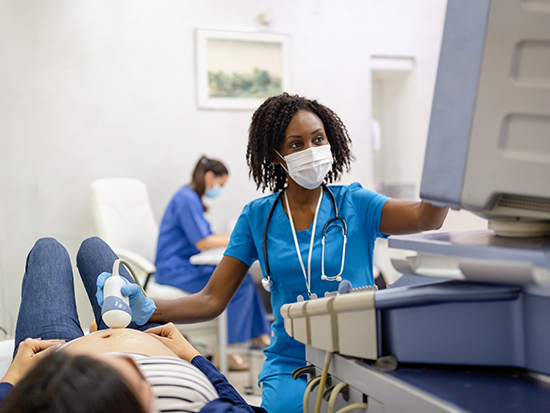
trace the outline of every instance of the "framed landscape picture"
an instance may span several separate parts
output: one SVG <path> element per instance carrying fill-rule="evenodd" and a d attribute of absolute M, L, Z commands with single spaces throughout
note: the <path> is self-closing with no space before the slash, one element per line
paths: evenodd
<path fill-rule="evenodd" d="M 288 60 L 289 50 L 289 35 L 249 31 L 235 31 L 207 29 L 196 29 L 196 43 L 197 99 L 199 108 L 212 109 L 256 109 L 267 97 L 277 95 L 290 89 L 289 64 Z"/>

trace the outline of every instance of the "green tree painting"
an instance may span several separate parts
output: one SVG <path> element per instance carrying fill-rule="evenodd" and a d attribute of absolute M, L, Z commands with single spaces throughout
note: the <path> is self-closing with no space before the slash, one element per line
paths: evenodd
<path fill-rule="evenodd" d="M 233 73 L 229 74 L 223 71 L 212 72 L 208 71 L 209 85 L 209 97 L 240 97 L 265 98 L 282 93 L 281 79 L 280 77 L 272 75 L 266 70 L 255 68 L 253 73 Z"/>

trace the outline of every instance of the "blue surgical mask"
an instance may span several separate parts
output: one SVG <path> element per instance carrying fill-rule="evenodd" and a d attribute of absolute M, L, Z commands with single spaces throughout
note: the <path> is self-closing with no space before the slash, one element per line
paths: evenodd
<path fill-rule="evenodd" d="M 221 186 L 215 183 L 212 188 L 206 190 L 205 193 L 205 194 L 207 197 L 212 199 L 217 197 L 220 195 L 222 191 Z"/>

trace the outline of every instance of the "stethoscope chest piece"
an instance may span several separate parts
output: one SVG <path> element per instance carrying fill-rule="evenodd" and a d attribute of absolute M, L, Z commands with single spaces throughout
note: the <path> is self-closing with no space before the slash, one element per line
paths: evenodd
<path fill-rule="evenodd" d="M 273 282 L 269 276 L 267 277 L 263 277 L 261 281 L 263 287 L 266 291 L 271 293 L 273 288 Z"/>

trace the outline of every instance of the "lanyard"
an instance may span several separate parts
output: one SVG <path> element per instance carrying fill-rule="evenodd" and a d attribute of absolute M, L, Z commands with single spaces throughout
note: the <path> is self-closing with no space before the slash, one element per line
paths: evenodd
<path fill-rule="evenodd" d="M 302 270 L 308 292 L 309 299 L 312 297 L 311 288 L 311 262 L 314 239 L 318 215 L 318 214 L 323 196 L 323 189 L 321 191 L 318 202 L 316 208 L 314 216 L 311 238 L 309 251 L 308 258 L 308 269 L 307 274 L 303 263 L 301 255 L 298 241 L 294 225 L 291 211 L 288 199 L 287 192 L 284 193 L 285 202 L 287 209 L 288 215 L 298 257 Z"/>

